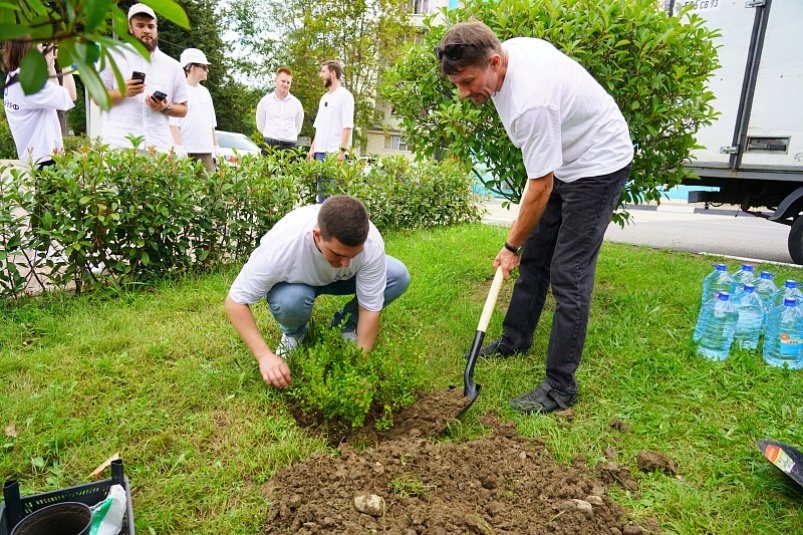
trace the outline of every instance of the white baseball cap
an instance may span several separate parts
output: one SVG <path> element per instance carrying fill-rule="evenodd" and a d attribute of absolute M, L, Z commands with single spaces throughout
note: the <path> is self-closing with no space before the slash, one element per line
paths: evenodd
<path fill-rule="evenodd" d="M 188 48 L 183 51 L 180 56 L 180 63 L 183 68 L 190 64 L 197 64 L 210 65 L 204 53 L 200 50 L 196 48 Z"/>
<path fill-rule="evenodd" d="M 153 18 L 153 19 L 157 19 L 156 15 L 153 9 L 147 5 L 140 3 L 138 3 L 131 6 L 127 15 L 129 22 L 133 16 L 140 14 L 147 15 Z"/>

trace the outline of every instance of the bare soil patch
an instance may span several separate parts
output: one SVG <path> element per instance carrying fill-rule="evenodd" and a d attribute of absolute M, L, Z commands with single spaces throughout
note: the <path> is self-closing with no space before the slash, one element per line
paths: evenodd
<path fill-rule="evenodd" d="M 483 420 L 494 429 L 490 436 L 466 442 L 434 442 L 431 438 L 438 435 L 463 406 L 462 390 L 455 389 L 423 398 L 399 417 L 393 432 L 376 434 L 373 446 L 360 450 L 347 443 L 340 444 L 336 456 L 321 454 L 296 464 L 272 478 L 262 489 L 270 504 L 265 533 L 340 534 L 388 533 L 404 535 L 431 534 L 575 534 L 636 535 L 643 533 L 661 533 L 655 521 L 639 526 L 627 520 L 624 509 L 607 496 L 608 485 L 622 484 L 632 489 L 635 483 L 626 468 L 610 463 L 597 474 L 582 463 L 568 466 L 556 462 L 540 441 L 518 436 L 513 423 L 500 423 L 491 415 Z"/>

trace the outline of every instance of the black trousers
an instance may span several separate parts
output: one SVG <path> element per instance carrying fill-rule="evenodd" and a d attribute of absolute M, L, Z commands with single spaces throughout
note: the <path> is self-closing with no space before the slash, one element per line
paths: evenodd
<path fill-rule="evenodd" d="M 526 352 L 532 344 L 534 332 L 538 323 L 550 284 L 556 304 L 546 360 L 546 380 L 551 387 L 570 394 L 577 391 L 575 373 L 580 363 L 587 330 L 591 295 L 593 290 L 597 257 L 608 225 L 630 171 L 630 164 L 611 174 L 582 178 L 568 184 L 555 179 L 552 193 L 540 221 L 525 242 L 518 277 L 504 322 L 503 344 L 514 351 Z"/>

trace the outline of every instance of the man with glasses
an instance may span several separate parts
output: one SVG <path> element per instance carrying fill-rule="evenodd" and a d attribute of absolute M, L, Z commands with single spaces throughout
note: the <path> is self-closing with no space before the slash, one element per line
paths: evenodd
<path fill-rule="evenodd" d="M 606 229 L 629 173 L 633 152 L 628 126 L 614 100 L 584 68 L 544 40 L 532 38 L 514 38 L 502 43 L 488 26 L 478 21 L 456 24 L 444 36 L 435 52 L 442 72 L 455 84 L 461 97 L 481 106 L 491 99 L 513 145 L 521 149 L 529 185 L 520 203 L 519 215 L 495 259 L 494 269 L 501 266 L 506 279 L 517 266 L 520 271 L 503 325 L 503 335 L 482 349 L 481 357 L 505 357 L 528 351 L 550 287 L 556 303 L 546 360 L 546 378 L 535 389 L 510 401 L 513 409 L 525 413 L 546 413 L 572 406 L 578 401 L 575 373 L 581 359 L 586 333 L 597 258 Z"/>
<path fill-rule="evenodd" d="M 186 87 L 188 98 L 188 112 L 183 118 L 170 118 L 170 126 L 174 141 L 187 153 L 188 157 L 202 162 L 207 173 L 215 172 L 215 164 L 213 156 L 218 145 L 215 129 L 217 125 L 214 105 L 209 91 L 200 83 L 207 80 L 210 64 L 202 51 L 196 48 L 188 48 L 181 53 L 180 62 L 186 74 Z"/>
<path fill-rule="evenodd" d="M 107 64 L 99 76 L 108 90 L 112 103 L 111 109 L 102 114 L 102 138 L 104 143 L 117 148 L 132 148 L 131 136 L 139 137 L 144 140 L 137 148 L 144 150 L 151 147 L 160 152 L 171 152 L 174 144 L 169 126 L 169 117 L 183 117 L 187 111 L 187 98 L 185 78 L 179 63 L 158 48 L 157 18 L 153 9 L 142 3 L 132 5 L 128 12 L 129 33 L 150 52 L 150 62 L 143 57 L 132 47 L 126 46 L 110 51 L 124 80 L 125 88 L 118 87 L 114 70 Z"/>
<path fill-rule="evenodd" d="M 291 379 L 286 360 L 304 339 L 316 296 L 321 295 L 351 295 L 355 296 L 332 318 L 332 327 L 341 327 L 343 339 L 355 342 L 363 351 L 370 351 L 375 344 L 381 311 L 405 291 L 410 281 L 409 273 L 402 262 L 385 254 L 383 238 L 369 219 L 363 203 L 354 197 L 340 195 L 330 197 L 323 204 L 300 207 L 283 217 L 263 238 L 235 280 L 225 301 L 225 308 L 233 325 L 258 362 L 260 372 L 265 383 L 280 388 L 288 386 Z M 259 332 L 250 306 L 265 298 L 282 334 L 275 351 L 269 347 Z"/>

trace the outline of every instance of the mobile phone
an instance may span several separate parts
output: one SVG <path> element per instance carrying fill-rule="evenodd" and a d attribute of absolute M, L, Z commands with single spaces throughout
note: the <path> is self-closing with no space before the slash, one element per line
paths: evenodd
<path fill-rule="evenodd" d="M 141 81 L 143 84 L 145 80 L 145 73 L 138 71 L 133 71 L 132 74 L 132 79 L 136 79 Z"/>
<path fill-rule="evenodd" d="M 167 96 L 166 94 L 160 91 L 155 91 L 152 95 L 153 98 L 158 101 L 164 101 Z"/>

